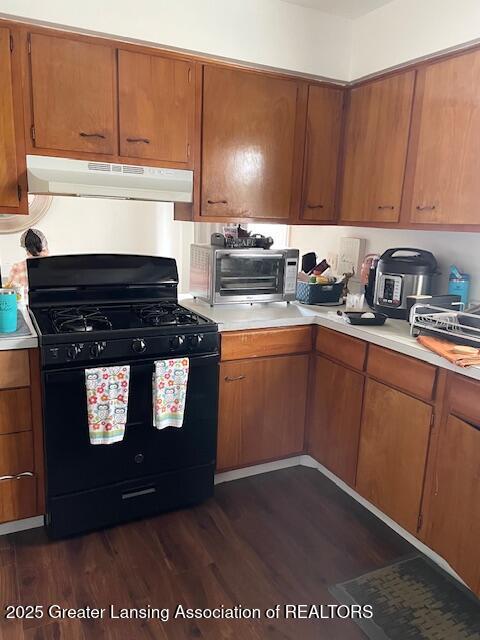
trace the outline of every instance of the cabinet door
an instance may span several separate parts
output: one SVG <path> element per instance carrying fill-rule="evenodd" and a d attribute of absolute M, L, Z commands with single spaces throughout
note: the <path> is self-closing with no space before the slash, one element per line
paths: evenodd
<path fill-rule="evenodd" d="M 436 464 L 433 496 L 427 524 L 426 543 L 446 559 L 472 589 L 480 594 L 480 561 L 478 551 L 478 542 L 480 538 L 480 427 L 466 422 L 450 414 L 442 427 Z"/>
<path fill-rule="evenodd" d="M 186 62 L 164 57 L 120 50 L 118 54 L 119 74 L 119 108 L 120 154 L 127 157 L 151 159 L 175 163 L 188 163 L 190 158 L 191 139 L 195 101 L 192 64 Z"/>
<path fill-rule="evenodd" d="M 296 107 L 298 85 L 295 81 L 270 77 L 256 72 L 248 72 L 206 65 L 204 69 L 202 134 L 202 183 L 201 214 L 208 216 L 267 218 L 288 220 L 293 182 Z"/>
<path fill-rule="evenodd" d="M 311 393 L 308 440 L 308 451 L 318 461 L 350 485 L 354 485 L 356 471 L 364 381 L 364 376 L 320 356 L 315 356 L 314 383 Z"/>
<path fill-rule="evenodd" d="M 312 221 L 333 221 L 335 214 L 335 201 L 338 166 L 338 158 L 341 130 L 343 102 L 343 90 L 311 85 L 308 91 L 308 103 L 304 163 L 304 175 L 301 219 Z"/>
<path fill-rule="evenodd" d="M 410 210 L 410 220 L 419 223 L 465 224 L 480 224 L 480 214 L 478 205 L 480 198 L 480 156 L 478 152 L 478 141 L 480 137 L 480 115 L 478 89 L 480 82 L 480 52 L 476 51 L 424 67 L 419 73 L 417 93 L 410 160 L 413 173 L 413 183 Z"/>
<path fill-rule="evenodd" d="M 309 355 L 296 355 L 229 362 L 220 364 L 219 427 L 217 461 L 217 470 L 238 466 L 243 466 L 303 452 Z"/>
<path fill-rule="evenodd" d="M 117 154 L 116 125 L 116 80 L 115 49 L 106 46 L 35 33 L 31 35 L 31 69 L 32 99 L 35 136 L 34 142 L 36 148 L 104 154 Z"/>
<path fill-rule="evenodd" d="M 350 93 L 345 138 L 345 159 L 340 218 L 345 221 L 388 222 L 397 222 L 399 218 L 412 106 L 415 72 L 400 73 L 386 79 L 373 81 L 353 89 Z"/>
<path fill-rule="evenodd" d="M 417 531 L 431 425 L 432 409 L 429 405 L 387 386 L 369 379 L 366 384 L 361 430 L 356 486 L 358 492 L 406 529 L 412 533 Z"/>
<path fill-rule="evenodd" d="M 25 184 L 24 143 L 22 136 L 21 107 L 18 103 L 21 99 L 20 91 L 14 93 L 13 76 L 13 68 L 14 62 L 11 47 L 13 43 L 13 36 L 8 28 L 0 28 L 0 178 L 0 213 L 27 213 L 28 208 Z M 17 77 L 19 77 L 19 71 L 17 67 Z"/>

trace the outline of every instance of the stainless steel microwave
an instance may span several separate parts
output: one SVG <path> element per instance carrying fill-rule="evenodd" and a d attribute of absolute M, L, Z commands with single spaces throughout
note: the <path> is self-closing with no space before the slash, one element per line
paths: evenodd
<path fill-rule="evenodd" d="M 229 249 L 206 245 L 192 244 L 191 248 L 190 279 L 190 291 L 193 296 L 207 302 L 211 305 L 237 303 L 291 301 L 296 299 L 296 286 L 299 258 L 299 251 L 295 249 Z"/>

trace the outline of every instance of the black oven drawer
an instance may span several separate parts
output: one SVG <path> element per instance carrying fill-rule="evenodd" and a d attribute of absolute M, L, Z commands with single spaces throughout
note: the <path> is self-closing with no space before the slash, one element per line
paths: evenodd
<path fill-rule="evenodd" d="M 47 527 L 49 535 L 53 538 L 59 538 L 92 530 L 142 517 L 150 516 L 166 511 L 194 504 L 213 496 L 214 485 L 214 464 L 172 472 L 132 482 L 125 482 L 56 498 L 49 499 L 47 505 Z"/>

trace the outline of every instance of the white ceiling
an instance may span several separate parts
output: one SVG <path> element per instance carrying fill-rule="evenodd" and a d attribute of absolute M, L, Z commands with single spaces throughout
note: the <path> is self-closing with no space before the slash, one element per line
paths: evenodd
<path fill-rule="evenodd" d="M 393 0 L 282 0 L 282 1 L 317 9 L 323 12 L 349 18 L 357 18 L 378 8 L 389 3 Z"/>

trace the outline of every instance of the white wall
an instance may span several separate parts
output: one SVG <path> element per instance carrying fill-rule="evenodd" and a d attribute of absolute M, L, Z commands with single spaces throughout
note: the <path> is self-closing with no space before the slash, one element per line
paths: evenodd
<path fill-rule="evenodd" d="M 338 252 L 340 237 L 366 238 L 366 253 L 381 253 L 388 248 L 399 247 L 409 247 L 427 249 L 435 255 L 442 274 L 437 281 L 437 292 L 445 293 L 447 289 L 449 268 L 452 263 L 457 265 L 461 271 L 471 274 L 471 280 L 470 301 L 480 301 L 480 234 L 432 231 L 419 231 L 342 227 L 323 227 L 295 226 L 290 228 L 290 246 L 299 249 L 301 254 L 314 250 L 319 258 L 327 257 L 328 251 Z"/>
<path fill-rule="evenodd" d="M 480 39 L 480 2 L 476 0 L 394 0 L 384 6 L 355 20 L 353 30 L 353 44 L 351 59 L 350 79 L 361 77 L 424 56 L 465 43 Z"/>
<path fill-rule="evenodd" d="M 90 253 L 127 253 L 176 257 L 182 286 L 188 288 L 189 246 L 193 239 L 193 223 L 185 222 L 177 222 L 173 220 L 173 205 L 169 204 L 61 197 L 54 197 L 51 207 L 43 219 L 35 226 L 43 231 L 47 238 L 51 254 Z M 3 276 L 8 275 L 9 266 L 14 262 L 24 259 L 25 253 L 19 243 L 21 233 L 0 234 L 0 260 Z"/>
<path fill-rule="evenodd" d="M 0 11 L 5 14 L 141 40 L 204 53 L 338 79 L 347 79 L 349 71 L 351 40 L 351 20 L 322 13 L 314 9 L 276 0 L 134 0 L 82 0 L 78 2 L 61 0 L 2 0 Z"/>

